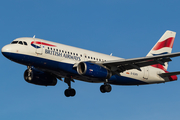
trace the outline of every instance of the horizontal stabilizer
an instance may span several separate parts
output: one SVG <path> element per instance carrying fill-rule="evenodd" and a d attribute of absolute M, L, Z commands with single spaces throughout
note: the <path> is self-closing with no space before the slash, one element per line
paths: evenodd
<path fill-rule="evenodd" d="M 179 75 L 180 73 L 180 71 L 176 71 L 178 72 L 174 72 L 164 73 L 158 74 L 159 76 L 164 77 L 168 77 L 174 75 Z"/>

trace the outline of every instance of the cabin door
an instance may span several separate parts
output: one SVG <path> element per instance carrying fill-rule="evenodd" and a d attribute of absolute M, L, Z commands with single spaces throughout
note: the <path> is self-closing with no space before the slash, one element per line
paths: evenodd
<path fill-rule="evenodd" d="M 148 67 L 144 67 L 144 72 L 143 79 L 147 80 L 148 79 L 149 71 Z"/>
<path fill-rule="evenodd" d="M 36 50 L 35 52 L 36 54 L 40 54 L 40 56 L 43 52 L 43 48 L 42 43 L 40 40 L 36 40 L 35 38 L 34 42 Z"/>

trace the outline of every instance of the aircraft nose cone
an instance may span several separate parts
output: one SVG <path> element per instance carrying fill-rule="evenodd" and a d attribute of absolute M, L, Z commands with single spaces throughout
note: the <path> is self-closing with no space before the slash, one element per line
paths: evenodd
<path fill-rule="evenodd" d="M 11 49 L 9 45 L 4 46 L 1 50 L 2 54 L 6 57 L 6 54 L 11 51 Z"/>

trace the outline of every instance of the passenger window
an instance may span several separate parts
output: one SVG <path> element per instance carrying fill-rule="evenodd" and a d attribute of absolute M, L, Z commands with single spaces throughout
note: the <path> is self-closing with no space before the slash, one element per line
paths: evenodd
<path fill-rule="evenodd" d="M 17 44 L 19 42 L 17 41 L 12 41 L 11 44 Z"/>
<path fill-rule="evenodd" d="M 27 42 L 23 42 L 25 46 L 26 44 L 27 46 Z"/>
<path fill-rule="evenodd" d="M 79 56 L 82 57 L 82 55 Z"/>
<path fill-rule="evenodd" d="M 19 41 L 19 44 L 23 45 L 23 42 L 21 41 Z"/>
<path fill-rule="evenodd" d="M 63 49 L 62 52 L 64 53 Z"/>
<path fill-rule="evenodd" d="M 58 49 L 55 50 L 58 51 Z"/>
<path fill-rule="evenodd" d="M 58 51 L 61 52 L 61 50 Z"/>
<path fill-rule="evenodd" d="M 88 59 L 90 59 L 90 56 L 88 56 Z"/>
<path fill-rule="evenodd" d="M 78 56 L 78 54 L 75 55 Z"/>

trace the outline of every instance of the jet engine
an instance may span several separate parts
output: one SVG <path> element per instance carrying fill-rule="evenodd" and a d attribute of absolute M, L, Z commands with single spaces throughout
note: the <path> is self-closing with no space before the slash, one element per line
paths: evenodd
<path fill-rule="evenodd" d="M 92 63 L 88 62 L 80 62 L 77 66 L 77 70 L 78 74 L 87 76 L 91 77 L 100 78 L 105 78 L 107 79 L 111 77 L 112 73 L 102 66 Z"/>
<path fill-rule="evenodd" d="M 46 73 L 42 71 L 37 70 L 33 68 L 34 69 L 29 69 L 31 70 L 27 69 L 24 73 L 24 77 L 25 81 L 27 81 L 28 83 L 37 84 L 35 85 L 50 86 L 55 86 L 57 82 L 57 79 L 53 76 L 48 73 Z"/>

